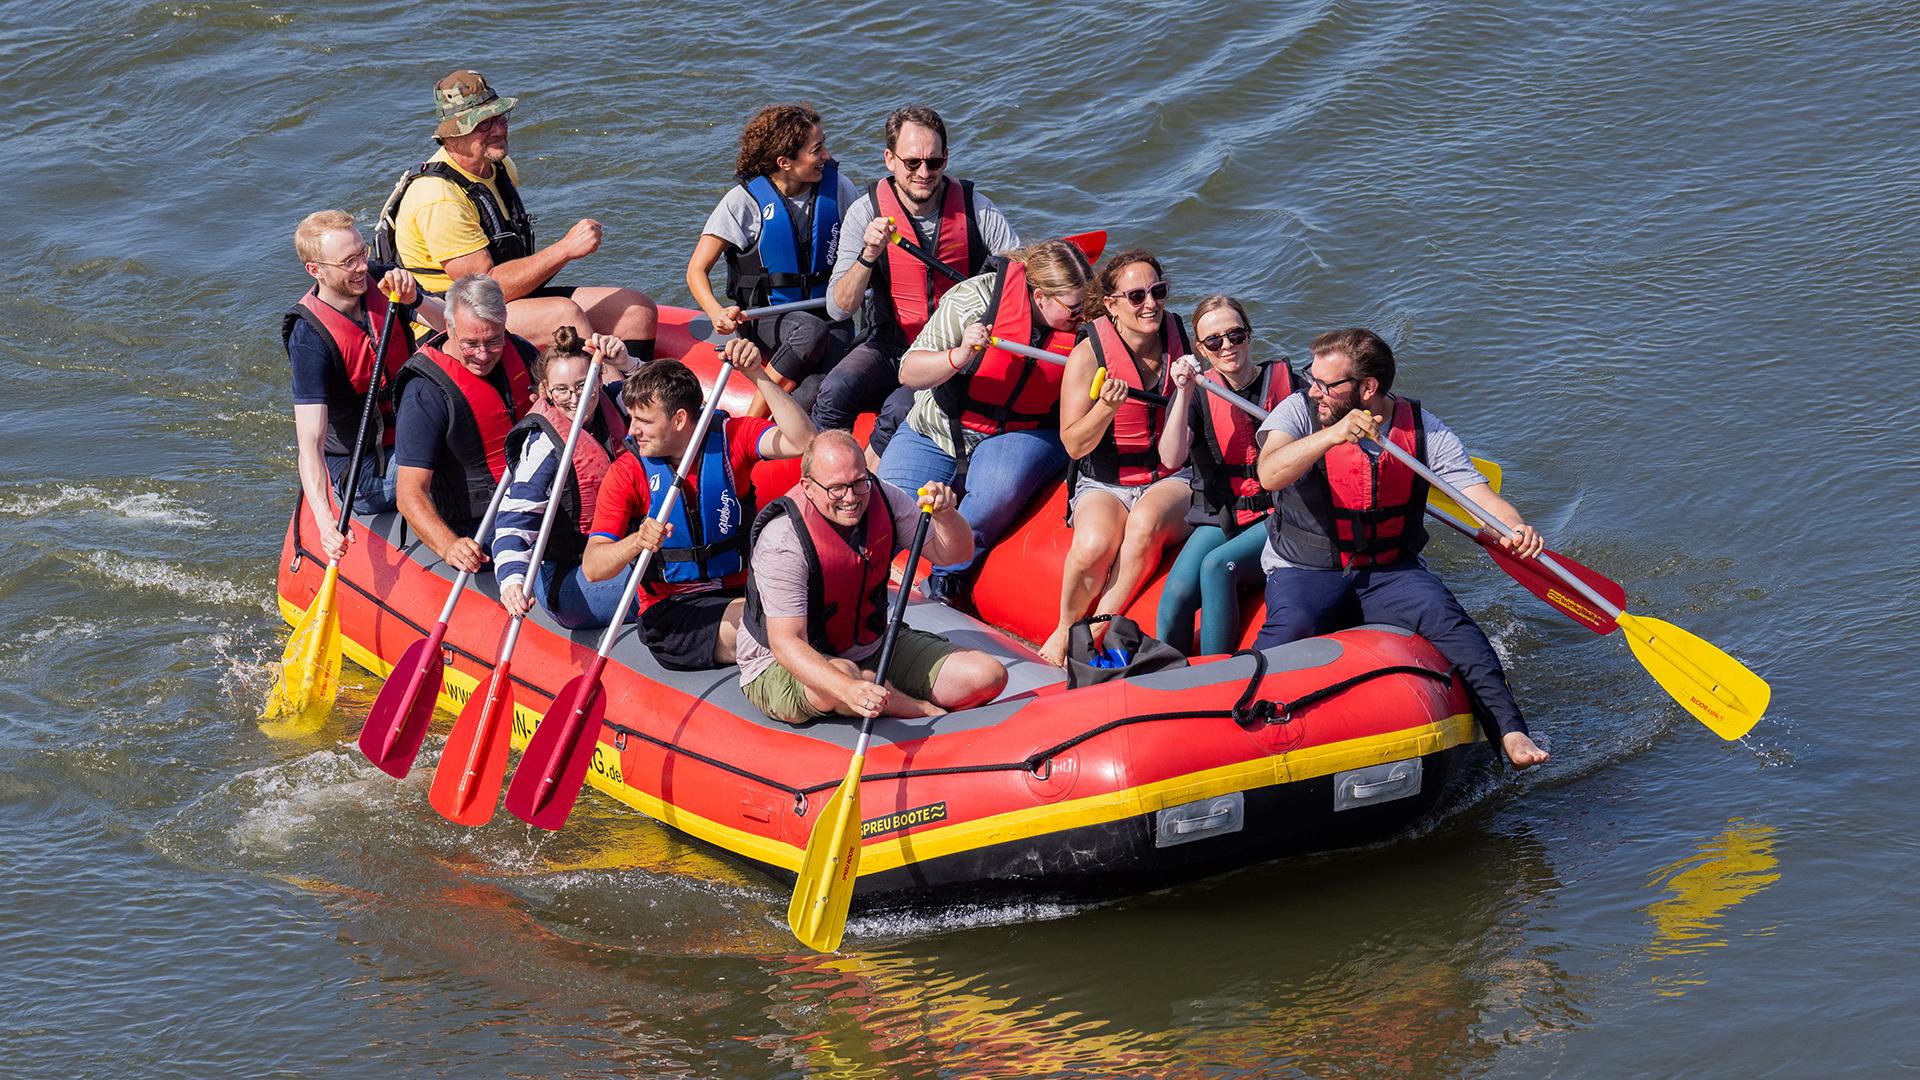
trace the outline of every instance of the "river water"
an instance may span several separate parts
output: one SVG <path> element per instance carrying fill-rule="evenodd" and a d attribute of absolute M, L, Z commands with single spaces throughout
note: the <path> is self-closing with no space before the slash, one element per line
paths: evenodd
<path fill-rule="evenodd" d="M 1228 4 L 754 5 L 148 3 L 0 3 L 0 89 L 8 164 L 0 253 L 0 1072 L 18 1076 L 301 1075 L 1894 1075 L 1920 1067 L 1912 912 L 1920 896 L 1912 673 L 1920 458 L 1913 447 L 1920 21 L 1910 5 Z M 310 743 L 268 740 L 254 722 L 285 632 L 272 607 L 274 562 L 295 482 L 280 314 L 303 288 L 289 233 L 304 212 L 336 204 L 368 217 L 402 168 L 426 154 L 432 81 L 467 63 L 522 100 L 512 132 L 529 200 L 550 238 L 587 213 L 606 223 L 606 247 L 567 280 L 635 284 L 682 304 L 684 260 L 728 177 L 738 124 L 763 102 L 803 96 L 822 107 L 834 153 L 861 180 L 878 172 L 881 117 L 897 103 L 931 102 L 950 122 L 954 171 L 975 178 L 1029 236 L 1099 227 L 1163 255 L 1180 309 L 1216 289 L 1249 298 L 1261 351 L 1301 357 L 1312 333 L 1350 323 L 1381 328 L 1401 351 L 1404 385 L 1507 470 L 1507 492 L 1563 551 L 1627 583 L 1631 610 L 1672 620 L 1744 660 L 1773 683 L 1773 709 L 1745 741 L 1725 743 L 1683 714 L 1626 651 L 1556 617 L 1451 536 L 1431 556 L 1494 637 L 1554 762 L 1519 779 L 1488 767 L 1419 834 L 1374 849 L 1277 864 L 1089 911 L 1032 905 L 853 921 L 840 956 L 807 955 L 786 936 L 782 888 L 591 795 L 562 834 L 537 836 L 507 817 L 471 834 L 444 824 L 425 803 L 426 769 L 396 785 L 349 745 L 377 684 L 352 666 L 333 725 Z"/>

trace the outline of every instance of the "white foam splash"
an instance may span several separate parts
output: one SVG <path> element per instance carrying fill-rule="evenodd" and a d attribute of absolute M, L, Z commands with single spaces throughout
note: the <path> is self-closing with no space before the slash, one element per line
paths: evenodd
<path fill-rule="evenodd" d="M 189 529 L 203 529 L 214 525 L 214 518 L 208 513 L 182 505 L 170 495 L 162 492 L 139 492 L 118 496 L 91 486 L 64 484 L 51 493 L 20 493 L 0 497 L 0 514 L 18 517 L 33 517 L 68 508 L 104 511 L 129 520 L 163 523 Z"/>
<path fill-rule="evenodd" d="M 156 560 L 135 559 L 116 553 L 95 551 L 83 556 L 85 564 L 107 578 L 142 589 L 156 589 L 194 600 L 218 603 L 242 604 L 259 599 L 248 590 L 232 582 L 192 572 L 180 567 Z M 271 612 L 273 607 L 260 600 L 261 609 Z"/>

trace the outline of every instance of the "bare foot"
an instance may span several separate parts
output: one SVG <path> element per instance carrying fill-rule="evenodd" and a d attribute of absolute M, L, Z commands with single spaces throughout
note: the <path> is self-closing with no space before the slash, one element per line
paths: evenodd
<path fill-rule="evenodd" d="M 1502 747 L 1514 769 L 1521 770 L 1546 762 L 1549 758 L 1548 752 L 1540 747 L 1525 732 L 1509 732 L 1502 737 Z"/>
<path fill-rule="evenodd" d="M 927 718 L 945 715 L 947 711 L 931 702 L 908 695 L 889 684 L 888 689 L 889 693 L 883 706 L 881 715 L 898 718 Z"/>
<path fill-rule="evenodd" d="M 1060 626 L 1040 645 L 1038 652 L 1044 660 L 1056 667 L 1064 667 L 1069 631 L 1069 626 Z"/>

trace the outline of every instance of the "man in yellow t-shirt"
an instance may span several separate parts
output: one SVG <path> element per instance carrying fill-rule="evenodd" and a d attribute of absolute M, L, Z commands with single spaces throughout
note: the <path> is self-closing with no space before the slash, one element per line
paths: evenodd
<path fill-rule="evenodd" d="M 607 334 L 624 339 L 630 353 L 643 361 L 652 357 L 657 317 L 655 302 L 638 290 L 612 287 L 552 285 L 551 278 L 571 261 L 593 254 L 600 246 L 603 227 L 594 219 L 581 219 L 560 240 L 541 249 L 534 244 L 533 220 L 520 201 L 518 172 L 508 156 L 508 114 L 518 99 L 499 96 L 479 73 L 462 68 L 442 79 L 435 87 L 437 153 L 402 178 L 382 210 L 375 246 L 415 274 L 423 291 L 444 292 L 455 278 L 484 273 L 498 281 L 508 301 L 509 330 L 543 347 L 556 327 L 571 324 L 585 333 Z"/>

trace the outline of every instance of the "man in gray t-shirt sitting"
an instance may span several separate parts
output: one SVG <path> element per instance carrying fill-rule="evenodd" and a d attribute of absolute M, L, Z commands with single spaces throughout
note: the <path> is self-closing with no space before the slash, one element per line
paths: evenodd
<path fill-rule="evenodd" d="M 1390 440 L 1509 526 L 1515 535 L 1501 544 L 1518 557 L 1531 559 L 1545 548 L 1539 535 L 1480 475 L 1457 436 L 1413 399 L 1391 394 L 1396 368 L 1390 346 L 1365 328 L 1323 333 L 1311 343 L 1312 363 L 1306 387 L 1276 407 L 1259 429 L 1258 477 L 1266 490 L 1278 492 L 1276 513 L 1269 515 L 1265 552 L 1267 618 L 1254 645 L 1263 649 L 1365 621 L 1401 626 L 1427 638 L 1454 667 L 1482 708 L 1487 734 L 1517 770 L 1546 761 L 1548 753 L 1533 742 L 1491 643 L 1419 556 L 1427 538 L 1422 522 L 1429 485 L 1416 472 L 1379 449 L 1378 440 Z"/>
<path fill-rule="evenodd" d="M 887 685 L 874 684 L 868 664 L 881 648 L 888 612 L 888 587 L 893 557 L 909 545 L 923 505 L 933 515 L 925 553 L 932 564 L 965 560 L 973 549 L 972 529 L 955 508 L 954 494 L 945 484 L 928 484 L 919 499 L 872 477 L 852 436 L 846 431 L 822 431 L 802 455 L 801 483 L 761 512 L 753 526 L 745 617 L 735 642 L 741 682 L 748 699 L 773 718 L 797 726 L 826 715 L 924 717 L 983 704 L 999 694 L 1007 680 L 1006 667 L 983 651 L 961 648 L 942 637 L 903 626 L 897 636 Z"/>
<path fill-rule="evenodd" d="M 883 409 L 870 443 L 875 461 L 912 402 L 911 392 L 898 393 L 898 361 L 954 281 L 891 242 L 895 232 L 966 278 L 979 274 L 988 257 L 1020 247 L 1020 240 L 1000 210 L 968 181 L 947 175 L 948 145 L 945 124 L 933 109 L 911 105 L 896 110 L 887 118 L 885 162 L 889 175 L 869 185 L 843 216 L 836 260 L 829 286 L 829 317 L 844 318 L 866 303 L 868 336 L 829 373 L 811 410 L 818 429 L 849 429 L 860 412 Z"/>

